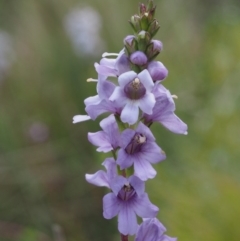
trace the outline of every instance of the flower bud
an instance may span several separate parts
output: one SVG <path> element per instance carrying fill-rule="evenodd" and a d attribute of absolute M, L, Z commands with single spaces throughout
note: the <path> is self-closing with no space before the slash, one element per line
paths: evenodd
<path fill-rule="evenodd" d="M 148 30 L 147 30 L 151 36 L 152 37 L 157 33 L 160 27 L 160 26 L 157 20 L 155 20 L 157 19 L 153 20 L 151 24 L 149 26 Z"/>
<path fill-rule="evenodd" d="M 134 52 L 138 49 L 137 46 L 137 42 L 135 36 L 131 35 L 127 35 L 129 36 L 125 37 L 124 42 L 125 47 L 127 51 L 127 52 L 129 55 Z"/>
<path fill-rule="evenodd" d="M 140 15 L 144 15 L 146 12 L 147 11 L 146 7 L 142 2 L 139 7 L 139 13 Z"/>
<path fill-rule="evenodd" d="M 141 21 L 140 17 L 137 15 L 135 15 L 131 17 L 130 21 L 129 21 L 135 33 L 139 33 L 137 32 L 141 31 L 141 25 L 140 21 Z"/>
<path fill-rule="evenodd" d="M 143 30 L 140 33 L 139 31 L 138 38 L 138 49 L 144 52 L 145 52 L 146 48 L 149 43 L 151 38 L 148 32 L 147 32 Z"/>
<path fill-rule="evenodd" d="M 148 68 L 147 68 L 154 82 L 156 81 L 160 81 L 164 80 L 167 76 L 168 74 L 168 70 L 166 68 L 161 62 L 157 61 L 153 61 L 149 63 Z"/>
<path fill-rule="evenodd" d="M 141 51 L 137 51 L 133 53 L 132 53 L 130 57 L 130 60 L 133 64 L 141 66 L 147 63 L 148 60 L 146 55 L 142 52 Z"/>
<path fill-rule="evenodd" d="M 150 44 L 151 45 L 148 45 L 146 52 L 147 55 L 150 61 L 151 60 L 153 59 L 161 52 L 162 48 L 162 42 L 158 40 L 152 40 Z"/>

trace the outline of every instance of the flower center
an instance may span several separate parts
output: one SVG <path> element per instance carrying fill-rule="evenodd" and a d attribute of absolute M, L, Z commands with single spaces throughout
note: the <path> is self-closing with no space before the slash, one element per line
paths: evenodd
<path fill-rule="evenodd" d="M 135 78 L 132 82 L 128 83 L 124 88 L 124 91 L 128 98 L 132 99 L 133 100 L 139 99 L 143 97 L 145 95 L 146 91 L 145 87 L 143 85 L 138 78 Z"/>
<path fill-rule="evenodd" d="M 141 151 L 141 148 L 144 143 L 146 143 L 147 139 L 146 136 L 145 136 L 142 134 L 136 133 L 138 134 L 135 134 L 133 138 L 130 143 L 129 143 L 125 149 L 125 151 L 129 154 L 134 154 Z"/>
<path fill-rule="evenodd" d="M 130 199 L 136 195 L 136 193 L 133 187 L 128 183 L 126 183 L 119 192 L 118 195 L 118 196 L 121 200 L 126 201 Z"/>

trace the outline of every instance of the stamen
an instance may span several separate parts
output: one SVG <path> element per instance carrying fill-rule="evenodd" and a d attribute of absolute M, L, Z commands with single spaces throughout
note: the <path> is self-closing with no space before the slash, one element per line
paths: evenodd
<path fill-rule="evenodd" d="M 137 78 L 136 77 L 132 83 L 133 88 L 138 89 L 140 84 L 140 80 Z"/>
<path fill-rule="evenodd" d="M 176 95 L 172 95 L 171 94 L 172 98 L 178 99 L 178 96 Z"/>
<path fill-rule="evenodd" d="M 139 142 L 141 144 L 146 142 L 146 137 L 142 135 L 139 135 L 138 143 Z"/>
<path fill-rule="evenodd" d="M 90 82 L 98 82 L 98 80 L 97 79 L 89 78 L 85 81 Z"/>
<path fill-rule="evenodd" d="M 144 14 L 147 18 L 149 14 L 147 12 Z"/>
<path fill-rule="evenodd" d="M 120 54 L 114 53 L 110 53 L 106 52 L 102 54 L 103 59 L 104 57 L 113 56 L 118 56 Z"/>

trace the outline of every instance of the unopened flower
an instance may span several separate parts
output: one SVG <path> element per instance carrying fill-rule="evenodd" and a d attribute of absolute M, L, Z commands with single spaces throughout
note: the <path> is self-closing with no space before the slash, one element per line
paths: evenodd
<path fill-rule="evenodd" d="M 161 62 L 157 61 L 153 61 L 149 63 L 147 68 L 154 82 L 158 81 L 162 81 L 163 80 L 167 77 L 168 73 L 168 71 L 164 65 Z"/>
<path fill-rule="evenodd" d="M 125 178 L 122 176 L 118 176 L 113 180 L 111 181 L 110 186 L 113 192 L 108 194 L 104 196 L 103 201 L 103 215 L 106 219 L 110 219 L 117 215 L 118 215 L 118 231 L 124 235 L 134 235 L 136 232 L 138 227 L 136 215 L 143 218 L 151 218 L 155 217 L 159 209 L 149 201 L 148 195 L 144 192 L 145 188 L 145 183 L 135 176 L 130 176 L 129 178 Z"/>
<path fill-rule="evenodd" d="M 155 103 L 156 102 L 154 96 L 151 92 L 154 86 L 154 84 L 150 75 L 147 70 L 143 70 L 142 72 L 138 74 L 133 71 L 127 72 L 119 76 L 118 81 L 120 86 L 117 86 L 112 94 L 108 100 L 114 101 L 118 106 L 123 108 L 121 114 L 121 118 L 122 122 L 132 124 L 136 123 L 139 113 L 139 108 L 145 113 L 152 114 L 152 110 Z"/>
<path fill-rule="evenodd" d="M 141 51 L 135 51 L 135 52 L 131 54 L 130 59 L 133 64 L 141 66 L 146 64 L 148 60 L 146 55 Z"/>

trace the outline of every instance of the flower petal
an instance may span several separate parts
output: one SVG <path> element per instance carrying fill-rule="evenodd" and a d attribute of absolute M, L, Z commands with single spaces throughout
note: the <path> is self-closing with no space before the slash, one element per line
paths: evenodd
<path fill-rule="evenodd" d="M 123 109 L 121 113 L 120 119 L 121 117 L 122 122 L 127 123 L 131 125 L 135 124 L 137 122 L 139 113 L 138 102 L 132 101 L 131 101 L 127 103 Z"/>
<path fill-rule="evenodd" d="M 159 210 L 159 208 L 151 203 L 149 199 L 147 194 L 145 193 L 141 195 L 135 203 L 134 202 L 133 208 L 137 215 L 143 218 L 152 218 L 156 217 L 157 214 Z"/>
<path fill-rule="evenodd" d="M 106 168 L 107 172 L 107 176 L 110 183 L 116 176 L 117 178 L 117 169 L 116 160 L 115 162 L 114 158 L 106 158 L 104 162 L 101 164 Z"/>
<path fill-rule="evenodd" d="M 134 175 L 135 175 L 141 179 L 141 180 L 146 181 L 147 179 L 151 179 L 155 177 L 157 173 L 156 171 L 149 162 L 142 158 L 137 158 L 139 159 L 135 159 L 134 164 Z"/>
<path fill-rule="evenodd" d="M 102 152 L 106 153 L 112 150 L 113 150 L 113 148 L 109 140 L 108 134 L 102 131 L 98 131 L 100 132 L 92 133 L 88 132 L 88 138 L 89 142 L 90 142 L 94 145 L 98 147 L 97 150 L 98 152 Z"/>
<path fill-rule="evenodd" d="M 128 129 L 124 130 L 121 134 L 121 138 L 120 145 L 124 150 L 126 148 L 129 143 L 130 143 L 134 136 L 136 132 L 137 131 L 135 131 L 132 129 Z"/>
<path fill-rule="evenodd" d="M 151 92 L 154 86 L 154 83 L 148 71 L 149 70 L 144 69 L 146 70 L 144 70 L 138 74 L 138 76 L 141 82 L 144 86 L 146 88 L 147 92 Z"/>
<path fill-rule="evenodd" d="M 129 180 L 129 182 L 136 192 L 138 196 L 142 195 L 144 193 L 145 187 L 145 183 L 136 176 L 132 175 L 133 176 L 130 176 L 128 180 Z"/>
<path fill-rule="evenodd" d="M 123 91 L 118 85 L 114 90 L 112 94 L 109 98 L 110 101 L 116 101 L 116 103 L 119 107 L 123 107 L 125 104 L 127 99 L 123 92 Z"/>
<path fill-rule="evenodd" d="M 166 113 L 166 115 L 159 118 L 157 118 L 157 122 L 158 121 L 165 127 L 171 131 L 177 134 L 182 134 L 186 135 L 187 133 L 188 126 L 178 117 L 173 113 L 169 113 L 168 116 Z"/>
<path fill-rule="evenodd" d="M 144 219 L 143 223 L 140 226 L 137 232 L 135 241 L 162 241 L 161 236 L 162 238 L 163 233 L 166 232 L 166 228 L 159 222 L 157 218 L 146 218 L 148 219 Z"/>
<path fill-rule="evenodd" d="M 147 141 L 142 147 L 140 155 L 141 155 L 141 158 L 151 163 L 157 163 L 161 161 L 166 159 L 166 155 L 158 145 L 154 142 Z"/>
<path fill-rule="evenodd" d="M 106 194 L 103 198 L 103 214 L 104 218 L 109 219 L 113 218 L 115 216 L 119 213 L 121 206 L 121 204 L 118 199 L 115 195 L 114 193 L 108 193 L 110 194 Z"/>
<path fill-rule="evenodd" d="M 120 167 L 121 171 L 122 170 L 129 167 L 133 165 L 134 161 L 134 157 L 132 155 L 128 155 L 125 151 L 124 149 L 120 149 L 118 152 L 117 163 Z"/>
<path fill-rule="evenodd" d="M 87 181 L 88 182 L 94 185 L 99 186 L 104 186 L 110 188 L 108 179 L 107 174 L 107 173 L 101 170 L 99 171 L 94 174 L 86 174 L 85 177 Z"/>
<path fill-rule="evenodd" d="M 136 129 L 137 134 L 138 133 L 140 133 L 147 137 L 147 141 L 155 141 L 155 138 L 150 129 L 145 125 L 141 122 L 140 121 Z"/>
<path fill-rule="evenodd" d="M 139 106 L 141 110 L 145 113 L 150 114 L 152 114 L 154 105 L 155 105 L 156 101 L 154 95 L 151 93 L 146 93 L 143 98 L 142 97 L 139 101 Z"/>
<path fill-rule="evenodd" d="M 110 115 L 110 116 L 104 119 L 100 122 L 100 125 L 106 134 L 107 134 L 109 142 L 114 149 L 118 147 L 119 145 L 120 138 L 120 134 L 116 120 L 114 116 L 115 115 Z"/>
<path fill-rule="evenodd" d="M 127 182 L 127 179 L 125 177 L 121 176 L 117 176 L 112 180 L 111 181 L 110 186 L 114 194 L 117 196 L 119 192 L 122 188 Z"/>
<path fill-rule="evenodd" d="M 126 84 L 127 84 L 132 81 L 137 77 L 137 74 L 133 71 L 129 71 L 127 72 L 126 72 L 120 75 L 118 79 L 119 84 L 121 88 L 124 88 Z"/>
<path fill-rule="evenodd" d="M 95 95 L 97 96 L 92 96 L 85 99 L 84 102 L 86 106 L 91 105 L 96 105 L 100 103 L 101 101 L 100 97 L 98 96 L 100 95 Z"/>
<path fill-rule="evenodd" d="M 136 215 L 129 205 L 128 206 L 125 202 L 121 209 L 118 216 L 118 228 L 119 232 L 125 235 L 134 235 L 136 232 L 138 227 Z"/>
<path fill-rule="evenodd" d="M 99 74 L 106 76 L 111 76 L 116 77 L 117 75 L 117 70 L 109 66 L 104 65 L 100 64 L 100 65 L 97 63 L 94 64 L 94 65 L 97 72 Z"/>
<path fill-rule="evenodd" d="M 90 105 L 85 108 L 85 110 L 91 118 L 91 119 L 95 120 L 98 116 L 106 112 L 115 113 L 120 113 L 120 111 L 118 112 L 117 108 L 116 107 L 113 102 L 112 102 L 108 100 L 103 100 L 97 105 Z"/>

